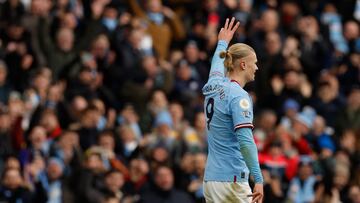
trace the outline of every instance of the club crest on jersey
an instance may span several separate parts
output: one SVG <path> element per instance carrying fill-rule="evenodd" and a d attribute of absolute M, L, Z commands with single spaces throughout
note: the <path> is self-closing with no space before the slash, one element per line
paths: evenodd
<path fill-rule="evenodd" d="M 249 109 L 250 108 L 250 104 L 248 100 L 246 99 L 241 99 L 239 103 L 241 108 L 244 109 Z"/>

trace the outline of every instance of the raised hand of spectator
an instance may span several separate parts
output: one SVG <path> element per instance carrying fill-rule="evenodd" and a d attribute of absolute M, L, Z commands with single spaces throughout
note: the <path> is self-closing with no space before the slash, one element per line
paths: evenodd
<path fill-rule="evenodd" d="M 27 55 L 23 56 L 21 63 L 21 68 L 24 70 L 28 70 L 31 66 L 34 60 L 33 56 L 29 54 L 25 54 Z"/>
<path fill-rule="evenodd" d="M 162 8 L 162 12 L 164 15 L 165 16 L 171 19 L 172 18 L 175 16 L 175 12 L 171 9 L 169 7 L 163 6 Z"/>
<path fill-rule="evenodd" d="M 238 27 L 239 27 L 240 23 L 241 22 L 237 22 L 235 25 L 235 18 L 233 17 L 229 23 L 229 21 L 228 17 L 226 20 L 224 27 L 222 27 L 218 35 L 218 40 L 223 40 L 229 43 L 233 37 L 234 34 Z"/>
<path fill-rule="evenodd" d="M 275 95 L 279 95 L 284 87 L 284 83 L 279 76 L 274 76 L 271 80 L 271 86 Z"/>
<path fill-rule="evenodd" d="M 300 79 L 301 79 L 300 86 L 300 91 L 302 95 L 306 98 L 309 98 L 311 96 L 312 92 L 312 87 L 311 85 L 307 80 L 305 76 L 306 75 L 302 75 Z"/>
<path fill-rule="evenodd" d="M 46 167 L 45 162 L 43 158 L 39 156 L 36 156 L 33 161 L 29 164 L 25 166 L 25 170 L 24 172 L 28 175 L 26 176 L 36 181 L 39 175 L 45 168 Z"/>
<path fill-rule="evenodd" d="M 171 63 L 165 60 L 160 60 L 159 62 L 160 68 L 161 68 L 166 71 L 172 71 L 173 69 L 173 67 Z"/>

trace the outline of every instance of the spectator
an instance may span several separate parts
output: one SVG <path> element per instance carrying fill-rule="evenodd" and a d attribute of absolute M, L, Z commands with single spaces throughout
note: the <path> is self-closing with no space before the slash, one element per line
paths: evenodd
<path fill-rule="evenodd" d="M 344 25 L 343 27 L 344 31 L 343 30 L 344 37 L 347 42 L 348 45 L 350 49 L 354 49 L 355 48 L 355 44 L 358 39 L 359 34 L 360 30 L 359 29 L 359 25 L 354 21 L 347 21 Z"/>
<path fill-rule="evenodd" d="M 322 69 L 326 68 L 326 64 L 325 57 L 327 54 L 326 50 L 330 49 L 324 38 L 320 34 L 319 25 L 316 19 L 312 16 L 304 16 L 299 19 L 297 29 L 301 36 L 300 51 L 301 49 L 301 63 L 304 68 L 304 72 L 311 82 L 314 83 L 319 74 Z M 314 63 L 316 60 L 320 64 Z"/>
<path fill-rule="evenodd" d="M 75 170 L 76 170 L 80 167 L 81 163 L 80 156 L 81 158 L 81 150 L 79 144 L 79 138 L 77 133 L 73 131 L 64 131 L 66 132 L 62 132 L 62 134 L 57 140 L 51 147 L 51 156 L 55 157 L 61 160 L 64 164 L 64 175 L 66 176 L 70 176 L 74 169 Z"/>
<path fill-rule="evenodd" d="M 187 109 L 191 109 L 193 106 L 194 100 L 196 100 L 199 93 L 203 84 L 199 78 L 194 77 L 193 73 L 192 75 L 192 70 L 190 66 L 187 61 L 183 60 L 181 60 L 177 66 L 176 69 L 176 76 L 174 89 L 173 93 L 176 100 L 180 101 L 185 107 L 185 111 L 187 112 Z"/>
<path fill-rule="evenodd" d="M 177 190 L 178 189 L 173 188 L 174 179 L 173 174 L 171 169 L 165 166 L 160 166 L 154 173 L 154 186 L 150 189 L 144 192 L 142 200 L 139 202 L 154 202 L 165 201 L 174 203 L 179 202 L 193 202 L 190 196 L 181 191 Z"/>
<path fill-rule="evenodd" d="M 266 137 L 268 137 L 273 136 L 275 128 L 274 128 L 277 121 L 277 117 L 275 113 L 271 110 L 264 110 L 259 117 L 257 124 L 257 126 L 254 132 L 254 138 L 259 150 L 260 151 L 264 150 L 266 142 Z"/>
<path fill-rule="evenodd" d="M 288 130 L 290 130 L 291 126 L 291 124 L 294 120 L 296 116 L 297 115 L 300 108 L 299 103 L 292 99 L 287 99 L 284 103 L 283 108 L 284 112 L 284 116 L 281 118 L 280 123 L 281 126 Z"/>
<path fill-rule="evenodd" d="M 285 172 L 287 168 L 288 162 L 287 164 L 287 159 L 284 154 L 282 149 L 281 142 L 274 140 L 268 145 L 270 145 L 267 150 L 260 154 L 259 158 L 259 162 L 262 166 L 262 168 L 266 169 L 271 177 L 276 177 L 281 180 L 285 179 Z"/>
<path fill-rule="evenodd" d="M 17 169 L 8 169 L 3 172 L 2 176 L 2 180 L 0 197 L 1 201 L 15 202 L 20 201 L 26 203 L 30 203 L 31 201 L 31 193 L 28 189 L 23 186 L 23 178 L 22 178 L 19 170 Z"/>
<path fill-rule="evenodd" d="M 265 39 L 267 33 L 280 31 L 279 30 L 279 14 L 273 9 L 268 9 L 264 10 L 261 14 L 261 15 L 257 24 L 253 24 L 254 29 L 253 34 L 248 36 L 252 36 L 250 40 L 250 41 L 256 52 L 257 53 L 259 53 L 259 58 L 263 57 L 262 51 L 259 51 L 264 49 Z"/>
<path fill-rule="evenodd" d="M 292 135 L 292 140 L 293 142 L 300 154 L 310 155 L 312 150 L 310 147 L 308 142 L 306 141 L 305 136 L 309 134 L 313 126 L 313 122 L 315 118 L 316 114 L 316 112 L 310 107 L 304 107 L 302 112 L 297 114 L 296 118 L 292 124 L 292 130 L 293 128 Z"/>
<path fill-rule="evenodd" d="M 19 19 L 11 21 L 6 27 L 6 31 L 1 38 L 3 39 L 4 47 L 6 47 L 5 57 L 4 59 L 6 62 L 8 67 L 12 67 L 8 71 L 8 75 L 9 81 L 15 90 L 20 91 L 24 90 L 28 84 L 30 74 L 30 70 L 37 66 L 35 61 L 33 57 L 32 48 L 30 44 L 30 38 L 29 34 L 21 23 Z"/>
<path fill-rule="evenodd" d="M 121 172 L 114 170 L 106 173 L 104 179 L 105 184 L 105 188 L 103 189 L 103 193 L 105 194 L 109 193 L 109 196 L 113 196 L 116 197 L 117 200 L 124 201 L 125 198 L 125 194 L 122 192 L 122 188 L 124 184 L 124 177 Z"/>
<path fill-rule="evenodd" d="M 194 171 L 191 177 L 190 176 L 191 181 L 189 184 L 187 189 L 190 194 L 194 196 L 195 202 L 203 202 L 205 199 L 203 192 L 203 181 L 204 173 L 206 162 L 206 155 L 202 153 L 198 153 L 194 155 Z"/>
<path fill-rule="evenodd" d="M 77 181 L 83 184 L 76 184 L 77 188 L 76 189 L 78 195 L 76 201 L 87 202 L 100 202 L 104 201 L 105 197 L 100 191 L 102 183 L 102 176 L 106 170 L 105 165 L 103 161 L 101 151 L 98 151 L 94 148 L 87 150 L 87 156 L 85 159 L 83 168 L 78 172 L 78 176 L 75 176 Z"/>
<path fill-rule="evenodd" d="M 312 92 L 312 87 L 305 75 L 301 72 L 294 70 L 289 70 L 284 73 L 282 80 L 276 75 L 271 78 L 272 94 L 269 98 L 274 102 L 272 106 L 280 112 L 284 101 L 289 98 L 294 99 L 300 104 L 305 103 L 306 99 L 310 97 Z M 278 98 L 280 100 L 274 100 Z"/>
<path fill-rule="evenodd" d="M 270 80 L 276 73 L 278 75 L 282 73 L 281 67 L 282 69 L 283 59 L 281 53 L 282 41 L 281 43 L 280 35 L 276 32 L 270 32 L 265 35 L 265 51 L 263 55 L 259 60 L 260 66 L 261 68 L 257 74 L 257 76 L 259 79 L 256 85 L 256 92 L 259 97 L 259 102 L 264 101 L 268 95 L 267 94 L 271 91 Z M 265 102 L 259 104 L 260 106 L 269 107 Z"/>
<path fill-rule="evenodd" d="M 80 125 L 78 130 L 77 128 L 77 132 L 79 135 L 79 142 L 81 147 L 84 151 L 90 147 L 96 144 L 97 137 L 99 132 L 97 129 L 97 126 L 99 118 L 99 113 L 97 109 L 93 107 L 87 107 L 83 112 L 80 119 Z"/>
<path fill-rule="evenodd" d="M 192 173 L 194 172 L 194 154 L 187 152 L 182 156 L 180 161 L 174 167 L 174 171 L 177 175 L 175 177 L 174 183 L 175 187 L 185 191 L 187 190 L 190 184 L 191 180 Z"/>
<path fill-rule="evenodd" d="M 314 200 L 315 196 L 314 186 L 316 182 L 316 179 L 313 173 L 312 165 L 312 161 L 307 157 L 300 160 L 299 167 L 298 176 L 293 179 L 290 184 L 287 196 L 289 200 L 289 201 L 296 202 L 310 202 Z"/>
<path fill-rule="evenodd" d="M 27 148 L 23 149 L 20 153 L 20 160 L 21 160 L 23 164 L 25 164 L 32 161 L 34 157 L 38 156 L 39 155 L 44 158 L 48 158 L 50 151 L 51 140 L 47 140 L 47 135 L 46 130 L 44 127 L 40 126 L 36 126 L 30 131 L 29 138 L 28 136 L 30 146 Z"/>
<path fill-rule="evenodd" d="M 130 126 L 124 125 L 119 128 L 119 139 L 120 137 L 118 144 L 118 154 L 125 159 L 127 163 L 138 154 L 141 146 L 141 144 L 137 138 L 133 130 Z"/>
<path fill-rule="evenodd" d="M 203 84 L 206 80 L 207 82 L 208 74 L 208 68 L 207 68 L 209 64 L 208 64 L 200 58 L 202 57 L 201 54 L 202 54 L 199 49 L 199 45 L 195 42 L 197 41 L 188 41 L 184 49 L 184 55 L 185 59 L 188 63 L 192 70 L 192 75 L 196 78 L 200 79 Z"/>
<path fill-rule="evenodd" d="M 342 111 L 340 111 L 337 121 L 337 129 L 340 133 L 341 131 L 347 128 L 358 130 L 360 125 L 359 126 L 360 118 L 360 104 L 359 100 L 360 96 L 360 90 L 357 86 L 351 90 L 351 91 L 347 97 L 347 104 Z"/>
<path fill-rule="evenodd" d="M 320 78 L 317 91 L 313 98 L 311 102 L 311 105 L 316 109 L 318 113 L 326 119 L 326 123 L 330 126 L 334 126 L 335 125 L 335 121 L 334 119 L 338 113 L 338 109 L 342 109 L 341 108 L 344 104 L 344 102 L 342 98 L 339 94 L 339 85 L 337 80 L 334 76 L 324 73 Z"/>
<path fill-rule="evenodd" d="M 166 111 L 164 111 L 159 113 L 155 119 L 155 127 L 156 125 L 155 131 L 150 135 L 150 140 L 148 144 L 149 144 L 150 148 L 152 148 L 158 146 L 163 146 L 168 150 L 173 153 L 177 145 L 178 136 L 179 136 L 173 129 L 173 125 L 172 120 L 170 114 Z"/>
<path fill-rule="evenodd" d="M 270 202 L 276 203 L 277 202 L 283 202 L 284 198 L 284 194 L 282 182 L 279 176 L 271 176 L 268 170 L 264 169 L 262 171 L 264 178 L 265 183 L 264 184 L 264 201 L 265 203 Z"/>
<path fill-rule="evenodd" d="M 50 158 L 46 171 L 43 172 L 39 178 L 38 182 L 36 185 L 34 201 L 39 202 L 74 202 L 74 195 L 70 189 L 68 183 L 62 178 L 64 171 L 64 163 L 60 160 L 56 158 Z"/>
<path fill-rule="evenodd" d="M 135 110 L 133 105 L 129 104 L 125 106 L 120 113 L 120 114 L 117 119 L 118 123 L 121 125 L 129 125 L 134 132 L 137 140 L 140 140 L 142 137 L 142 132 L 139 123 L 139 116 Z"/>
<path fill-rule="evenodd" d="M 147 29 L 153 39 L 154 43 L 154 47 L 158 54 L 161 59 L 166 59 L 168 54 L 167 54 L 173 39 L 180 40 L 185 37 L 184 29 L 182 24 L 176 13 L 169 8 L 162 5 L 162 0 L 150 0 L 145 3 L 145 12 L 135 0 L 128 0 L 129 4 L 134 14 L 138 17 L 143 19 L 147 24 Z M 163 33 L 160 35 L 157 33 Z"/>
<path fill-rule="evenodd" d="M 325 129 L 327 128 L 326 123 L 323 117 L 319 116 L 315 116 L 313 128 L 311 135 L 308 138 L 308 143 L 313 144 L 312 148 L 325 157 L 331 157 L 335 151 L 336 150 L 335 146 L 335 142 L 331 136 L 332 134 L 329 133 L 330 129 Z"/>
<path fill-rule="evenodd" d="M 141 58 L 141 70 L 138 70 L 138 77 L 133 81 L 128 81 L 123 88 L 124 92 L 123 96 L 127 98 L 132 102 L 136 103 L 136 106 L 143 107 L 152 92 L 156 90 L 161 90 L 165 93 L 169 93 L 172 89 L 173 84 L 172 71 L 172 66 L 169 64 L 159 64 L 159 63 L 154 56 L 146 56 Z M 139 93 L 136 95 L 130 94 L 135 91 Z"/>
<path fill-rule="evenodd" d="M 135 201 L 139 199 L 141 194 L 149 189 L 149 164 L 143 159 L 139 158 L 135 158 L 133 159 L 132 159 L 129 165 L 129 170 L 130 176 L 129 180 L 125 183 L 124 188 L 124 192 L 127 194 Z"/>

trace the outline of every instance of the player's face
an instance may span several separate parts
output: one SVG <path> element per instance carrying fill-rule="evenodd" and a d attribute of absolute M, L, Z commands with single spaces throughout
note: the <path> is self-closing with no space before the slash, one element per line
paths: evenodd
<path fill-rule="evenodd" d="M 255 53 L 250 53 L 252 54 L 247 57 L 246 57 L 245 61 L 246 65 L 245 69 L 246 75 L 246 79 L 248 82 L 256 80 L 255 79 L 255 73 L 258 69 L 257 64 L 256 66 L 257 60 L 257 58 Z"/>

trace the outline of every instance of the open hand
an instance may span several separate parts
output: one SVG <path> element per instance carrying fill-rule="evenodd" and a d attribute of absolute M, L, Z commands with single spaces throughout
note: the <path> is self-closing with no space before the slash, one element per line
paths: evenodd
<path fill-rule="evenodd" d="M 218 35 L 218 40 L 223 40 L 227 42 L 228 43 L 230 42 L 235 32 L 239 26 L 240 24 L 240 22 L 237 22 L 234 26 L 235 20 L 234 16 L 229 23 L 229 18 L 227 18 L 225 23 L 224 27 L 222 27 Z"/>

